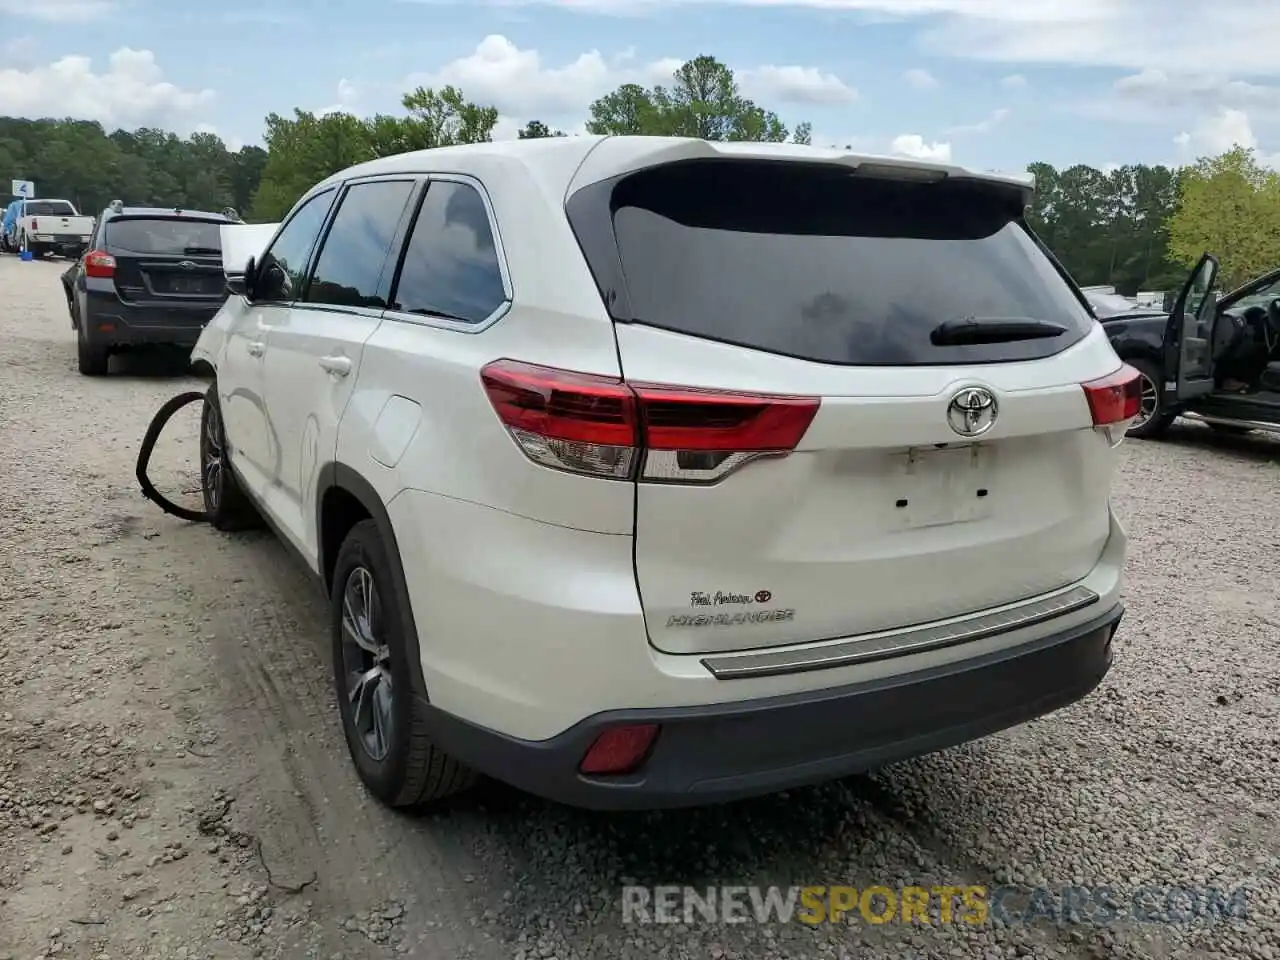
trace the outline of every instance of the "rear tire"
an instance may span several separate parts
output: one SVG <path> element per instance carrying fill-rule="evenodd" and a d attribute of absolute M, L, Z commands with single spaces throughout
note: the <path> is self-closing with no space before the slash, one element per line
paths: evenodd
<path fill-rule="evenodd" d="M 82 324 L 77 329 L 77 356 L 79 373 L 86 376 L 104 376 L 108 373 L 110 352 L 108 346 L 103 344 L 91 344 L 88 340 Z"/>
<path fill-rule="evenodd" d="M 232 532 L 257 528 L 261 525 L 261 517 L 241 487 L 230 467 L 225 434 L 215 386 L 210 386 L 202 406 L 200 445 L 200 462 L 204 508 L 211 525 L 222 532 Z"/>
<path fill-rule="evenodd" d="M 412 660 L 405 638 L 412 614 L 398 603 L 389 552 L 373 520 L 363 520 L 352 527 L 338 552 L 331 591 L 331 624 L 335 689 L 348 750 L 362 782 L 378 800 L 393 808 L 417 808 L 461 792 L 478 780 L 476 773 L 442 751 L 430 737 L 421 696 L 420 664 Z"/>
<path fill-rule="evenodd" d="M 1138 439 L 1156 439 L 1164 434 L 1175 419 L 1175 415 L 1166 411 L 1163 393 L 1163 372 L 1153 363 L 1147 360 L 1130 359 L 1125 361 L 1141 373 L 1143 396 L 1141 418 L 1127 432 L 1125 436 Z"/>

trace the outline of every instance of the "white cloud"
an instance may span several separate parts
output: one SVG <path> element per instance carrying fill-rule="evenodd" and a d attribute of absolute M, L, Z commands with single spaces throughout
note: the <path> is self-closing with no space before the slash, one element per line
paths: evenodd
<path fill-rule="evenodd" d="M 1174 110 L 1189 108 L 1210 109 L 1231 108 L 1257 110 L 1280 111 L 1280 85 L 1262 85 L 1231 79 L 1223 75 L 1169 74 L 1162 70 L 1153 68 L 1122 77 L 1113 84 L 1114 91 L 1123 98 L 1151 106 Z"/>
<path fill-rule="evenodd" d="M 336 102 L 328 106 L 320 108 L 315 111 L 317 116 L 323 116 L 328 114 L 341 112 L 350 113 L 356 113 L 359 97 L 359 93 L 355 85 L 346 78 L 340 78 L 337 85 L 336 96 Z"/>
<path fill-rule="evenodd" d="M 672 85 L 674 73 L 686 60 L 670 57 L 639 63 L 633 47 L 608 57 L 593 49 L 560 66 L 546 63 L 537 49 L 521 49 L 504 35 L 492 34 L 485 37 L 470 55 L 451 61 L 433 72 L 413 74 L 404 81 L 406 87 L 453 85 L 460 88 L 470 101 L 496 106 L 503 120 L 516 123 L 517 118 L 551 120 L 576 123 L 591 102 L 628 81 L 644 85 Z M 859 93 L 834 74 L 811 67 L 792 65 L 766 65 L 752 68 L 737 68 L 734 74 L 744 92 L 768 108 L 780 102 L 828 105 L 847 103 L 857 99 Z"/>
<path fill-rule="evenodd" d="M 105 73 L 96 73 L 89 57 L 68 55 L 51 64 L 30 69 L 0 69 L 0 115 L 31 117 L 53 116 L 95 120 L 109 128 L 152 125 L 181 130 L 192 129 L 194 117 L 213 102 L 215 95 L 212 90 L 185 90 L 166 80 L 152 52 L 124 47 L 111 53 Z"/>
<path fill-rule="evenodd" d="M 903 76 L 908 85 L 919 90 L 936 89 L 940 83 L 928 70 L 920 68 L 906 70 Z"/>
<path fill-rule="evenodd" d="M 37 0 L 30 2 L 23 0 L 0 0 L 0 14 L 16 18 L 55 23 L 69 23 L 99 20 L 111 14 L 116 8 L 115 0 Z"/>
<path fill-rule="evenodd" d="M 953 136 L 988 132 L 1008 118 L 1011 112 L 1009 108 L 1000 108 L 993 111 L 984 119 L 975 123 L 955 126 L 947 129 L 946 133 Z"/>
<path fill-rule="evenodd" d="M 1193 8 L 1186 3 L 1171 5 L 1165 0 L 880 0 L 487 0 L 491 3 L 549 5 L 586 12 L 624 14 L 670 6 L 714 3 L 719 6 L 800 7 L 830 11 L 856 11 L 882 19 L 917 20 L 924 24 L 923 49 L 938 55 L 1004 63 L 1101 66 L 1125 69 L 1166 68 L 1172 64 L 1227 63 L 1245 65 L 1250 72 L 1280 76 L 1280 58 L 1259 55 L 1261 38 L 1280 36 L 1280 4 L 1256 0 L 1219 0 Z"/>
<path fill-rule="evenodd" d="M 903 134 L 894 138 L 891 145 L 891 150 L 893 154 L 899 155 L 916 159 L 940 162 L 950 162 L 952 154 L 950 142 L 926 142 L 923 137 L 917 134 Z"/>
<path fill-rule="evenodd" d="M 1028 85 L 1026 78 L 1020 74 L 1011 74 L 1001 78 L 999 85 L 1003 88 L 1010 90 L 1018 90 L 1025 89 Z"/>
<path fill-rule="evenodd" d="M 1269 152 L 1261 147 L 1249 116 L 1246 112 L 1237 109 L 1225 108 L 1202 118 L 1191 130 L 1181 132 L 1172 140 L 1179 149 L 1181 162 L 1191 162 L 1200 157 L 1218 155 L 1237 147 L 1254 150 L 1256 158 L 1262 165 L 1280 169 L 1280 152 Z"/>
<path fill-rule="evenodd" d="M 736 72 L 735 76 L 744 90 L 757 97 L 766 104 L 770 101 L 824 105 L 848 103 L 858 99 L 858 92 L 832 73 L 825 73 L 814 67 L 765 65 L 757 68 Z"/>
<path fill-rule="evenodd" d="M 418 85 L 435 86 L 450 84 L 461 88 L 470 101 L 495 105 L 503 115 L 531 116 L 541 114 L 552 116 L 581 110 L 590 102 L 613 87 L 610 67 L 598 50 L 584 53 L 571 63 L 553 67 L 544 65 L 537 49 L 521 50 L 504 36 L 493 34 L 483 39 L 472 54 L 448 63 L 433 73 L 411 75 L 406 82 L 410 88 Z"/>

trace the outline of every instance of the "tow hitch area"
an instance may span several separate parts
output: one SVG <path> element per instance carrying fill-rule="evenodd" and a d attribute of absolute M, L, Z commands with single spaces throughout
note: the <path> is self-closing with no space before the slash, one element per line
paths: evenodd
<path fill-rule="evenodd" d="M 156 504 L 167 513 L 189 522 L 211 522 L 208 512 L 188 509 L 172 502 L 159 492 L 148 476 L 148 469 L 154 448 L 164 428 L 178 411 L 193 403 L 207 399 L 204 392 L 192 391 L 178 395 L 167 402 L 157 411 L 143 438 L 136 465 L 136 476 L 144 496 Z"/>

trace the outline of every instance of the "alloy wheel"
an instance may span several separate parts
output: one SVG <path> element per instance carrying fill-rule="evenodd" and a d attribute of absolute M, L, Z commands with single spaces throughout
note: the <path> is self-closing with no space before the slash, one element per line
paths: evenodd
<path fill-rule="evenodd" d="M 201 446 L 202 480 L 207 500 L 207 507 L 211 512 L 216 511 L 220 504 L 224 465 L 224 452 L 220 416 L 217 406 L 208 406 Z"/>
<path fill-rule="evenodd" d="M 342 668 L 346 679 L 345 687 L 352 724 L 366 754 L 376 762 L 384 761 L 390 749 L 393 720 L 393 687 L 390 669 L 390 651 L 383 639 L 384 624 L 376 585 L 370 571 L 363 566 L 356 566 L 349 574 L 343 589 L 342 632 Z"/>
<path fill-rule="evenodd" d="M 1131 425 L 1131 429 L 1144 425 L 1157 413 L 1159 406 L 1159 399 L 1158 386 L 1144 373 L 1140 374 L 1141 396 L 1139 413 Z"/>

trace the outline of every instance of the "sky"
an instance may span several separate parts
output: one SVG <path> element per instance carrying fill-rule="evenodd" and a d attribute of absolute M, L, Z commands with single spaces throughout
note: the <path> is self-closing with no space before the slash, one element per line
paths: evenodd
<path fill-rule="evenodd" d="M 710 53 L 733 69 L 742 92 L 792 125 L 808 120 L 816 144 L 946 160 L 982 169 L 1020 170 L 1033 161 L 1108 168 L 1123 163 L 1180 164 L 1239 145 L 1255 148 L 1263 162 L 1280 167 L 1280 59 L 1271 51 L 1280 36 L 1280 2 L 1223 0 L 1193 6 L 1186 0 L 468 0 L 228 0 L 198 4 L 157 0 L 0 0 L 0 116 L 75 116 L 115 127 L 159 126 L 179 132 L 214 131 L 232 147 L 261 142 L 265 114 L 300 109 L 398 113 L 400 95 L 417 85 L 455 84 L 471 100 L 499 107 L 495 138 L 510 138 L 528 119 L 580 133 L 591 101 L 625 82 L 666 83 L 680 61 Z"/>

